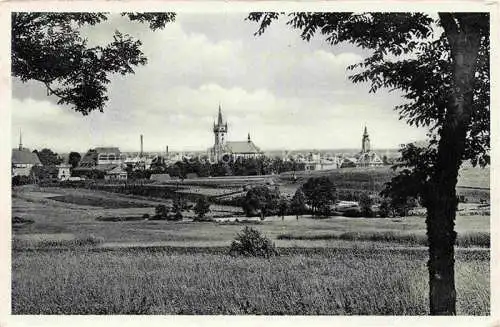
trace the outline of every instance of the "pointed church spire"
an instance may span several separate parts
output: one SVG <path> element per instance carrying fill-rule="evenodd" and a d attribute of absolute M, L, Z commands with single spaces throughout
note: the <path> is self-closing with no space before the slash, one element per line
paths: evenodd
<path fill-rule="evenodd" d="M 369 136 L 367 130 L 366 124 L 365 123 L 364 132 L 362 138 L 362 149 L 361 153 L 371 152 L 370 151 L 370 141 Z"/>
<path fill-rule="evenodd" d="M 22 150 L 22 131 L 20 128 L 19 143 L 19 150 Z"/>
<path fill-rule="evenodd" d="M 221 125 L 223 124 L 221 109 L 221 106 L 219 102 L 219 106 L 218 119 L 218 124 Z"/>
<path fill-rule="evenodd" d="M 248 133 L 248 138 L 247 136 L 248 142 L 251 142 L 250 133 Z"/>

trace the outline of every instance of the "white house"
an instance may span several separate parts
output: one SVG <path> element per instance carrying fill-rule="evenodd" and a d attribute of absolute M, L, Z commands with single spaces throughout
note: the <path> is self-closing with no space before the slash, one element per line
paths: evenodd
<path fill-rule="evenodd" d="M 57 166 L 56 166 L 58 170 L 58 179 L 62 181 L 64 181 L 68 180 L 71 176 L 71 168 L 72 166 L 68 164 L 62 164 Z"/>

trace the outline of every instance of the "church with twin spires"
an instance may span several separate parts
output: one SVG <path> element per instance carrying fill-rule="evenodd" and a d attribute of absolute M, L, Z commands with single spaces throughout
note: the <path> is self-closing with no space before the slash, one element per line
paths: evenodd
<path fill-rule="evenodd" d="M 228 162 L 240 158 L 256 158 L 262 156 L 263 152 L 252 142 L 249 133 L 246 141 L 227 141 L 228 129 L 227 120 L 225 123 L 223 120 L 220 103 L 219 108 L 217 122 L 213 124 L 214 142 L 214 146 L 208 150 L 211 159 L 216 162 Z"/>

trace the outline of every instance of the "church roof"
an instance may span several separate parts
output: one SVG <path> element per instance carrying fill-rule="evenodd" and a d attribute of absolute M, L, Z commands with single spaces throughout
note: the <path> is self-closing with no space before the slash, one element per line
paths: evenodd
<path fill-rule="evenodd" d="M 32 152 L 25 148 L 21 148 L 23 149 L 12 149 L 12 164 L 25 164 L 42 165 L 36 153 L 32 153 Z"/>
<path fill-rule="evenodd" d="M 225 146 L 226 151 L 227 151 L 231 153 L 254 154 L 261 153 L 261 150 L 251 141 L 228 141 Z"/>

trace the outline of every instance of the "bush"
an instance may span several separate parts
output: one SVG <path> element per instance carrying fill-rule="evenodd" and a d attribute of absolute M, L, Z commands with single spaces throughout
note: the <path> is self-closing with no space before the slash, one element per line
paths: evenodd
<path fill-rule="evenodd" d="M 155 206 L 155 214 L 154 218 L 159 219 L 167 219 L 169 218 L 169 214 L 170 208 L 162 204 Z"/>
<path fill-rule="evenodd" d="M 229 253 L 230 255 L 237 256 L 237 255 L 244 256 L 263 257 L 267 258 L 279 255 L 278 251 L 274 244 L 271 240 L 264 236 L 257 230 L 253 228 L 246 226 L 241 232 L 237 234 L 231 245 Z"/>
<path fill-rule="evenodd" d="M 388 218 L 391 212 L 390 204 L 389 200 L 385 199 L 381 202 L 379 209 L 379 216 L 382 218 Z"/>
<path fill-rule="evenodd" d="M 359 204 L 361 212 L 364 217 L 372 217 L 373 215 L 372 206 L 373 202 L 369 195 L 366 193 L 362 193 L 360 196 L 359 200 Z"/>
<path fill-rule="evenodd" d="M 143 214 L 142 218 L 145 219 L 149 219 L 150 217 L 150 215 L 146 213 L 144 214 Z"/>
<path fill-rule="evenodd" d="M 17 224 L 29 224 L 34 223 L 34 221 L 29 219 L 21 218 L 23 217 L 13 216 L 12 219 L 12 225 Z"/>
<path fill-rule="evenodd" d="M 183 219 L 183 216 L 181 211 L 179 210 L 178 210 L 173 217 L 173 219 L 171 220 L 179 221 Z"/>
<path fill-rule="evenodd" d="M 10 185 L 15 186 L 24 185 L 29 183 L 27 176 L 23 176 L 17 175 L 12 177 L 12 184 Z"/>
<path fill-rule="evenodd" d="M 194 208 L 194 211 L 196 215 L 195 219 L 196 221 L 200 221 L 204 220 L 205 214 L 209 212 L 210 210 L 210 203 L 207 198 L 203 196 L 196 201 L 196 204 Z"/>
<path fill-rule="evenodd" d="M 173 199 L 173 205 L 172 210 L 173 212 L 182 211 L 188 211 L 192 209 L 192 205 L 188 204 L 186 200 L 182 197 L 180 196 L 178 196 Z"/>

